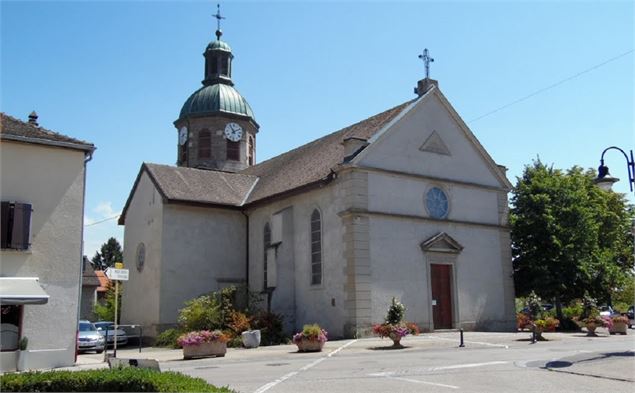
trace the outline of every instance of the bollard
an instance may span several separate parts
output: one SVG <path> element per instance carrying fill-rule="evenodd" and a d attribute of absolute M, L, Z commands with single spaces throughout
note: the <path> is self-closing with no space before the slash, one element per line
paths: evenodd
<path fill-rule="evenodd" d="M 459 347 L 465 347 L 464 342 L 464 334 L 463 336 L 464 332 L 462 328 L 460 330 L 460 343 Z"/>

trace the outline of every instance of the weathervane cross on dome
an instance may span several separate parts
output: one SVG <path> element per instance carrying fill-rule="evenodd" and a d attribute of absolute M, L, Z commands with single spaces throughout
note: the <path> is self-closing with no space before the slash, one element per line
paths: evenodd
<path fill-rule="evenodd" d="M 220 12 L 220 4 L 217 4 L 217 12 L 218 13 L 211 15 L 217 19 L 217 28 L 216 35 L 219 40 L 222 34 L 221 27 L 220 29 L 220 24 L 222 19 L 226 19 L 226 17 L 222 16 Z"/>

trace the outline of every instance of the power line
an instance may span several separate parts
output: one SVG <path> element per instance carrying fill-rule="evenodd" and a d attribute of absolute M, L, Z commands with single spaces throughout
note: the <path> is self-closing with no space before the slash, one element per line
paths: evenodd
<path fill-rule="evenodd" d="M 118 218 L 120 215 L 121 214 L 117 214 L 117 215 L 103 219 L 99 221 L 94 222 L 89 224 L 85 224 L 84 227 L 94 226 L 95 225 L 111 220 Z"/>
<path fill-rule="evenodd" d="M 562 84 L 594 70 L 603 66 L 609 63 L 619 59 L 629 54 L 634 53 L 632 49 L 628 51 L 604 61 L 589 68 L 572 75 L 553 84 L 540 89 L 533 92 L 523 97 L 502 106 L 468 121 L 467 123 L 472 123 L 509 107 L 516 104 L 526 100 L 534 96 L 551 89 L 556 87 Z"/>

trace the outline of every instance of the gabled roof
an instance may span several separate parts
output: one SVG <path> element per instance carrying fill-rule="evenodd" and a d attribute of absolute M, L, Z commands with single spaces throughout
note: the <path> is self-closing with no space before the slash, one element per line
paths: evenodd
<path fill-rule="evenodd" d="M 464 247 L 457 241 L 445 232 L 441 232 L 437 234 L 422 242 L 420 245 L 423 251 L 434 252 L 454 253 L 458 253 L 462 251 Z"/>
<path fill-rule="evenodd" d="M 175 202 L 204 205 L 222 205 L 238 207 L 243 205 L 246 197 L 257 182 L 258 177 L 243 174 L 164 165 L 144 163 L 141 168 L 119 219 L 119 225 L 125 224 L 125 216 L 133 195 L 143 173 L 146 172 L 166 203 Z"/>
<path fill-rule="evenodd" d="M 40 144 L 86 151 L 91 152 L 95 150 L 95 146 L 85 141 L 69 137 L 60 133 L 54 132 L 34 124 L 22 121 L 4 113 L 0 112 L 0 139 L 17 141 L 19 142 Z"/>
<path fill-rule="evenodd" d="M 414 100 L 409 101 L 309 143 L 244 170 L 239 173 L 258 176 L 259 180 L 254 189 L 248 197 L 246 203 L 251 203 L 296 189 L 322 180 L 330 176 L 334 168 L 343 162 L 344 156 L 344 147 L 342 143 L 345 139 L 353 137 L 364 139 L 369 139 L 384 126 L 394 118 Z"/>

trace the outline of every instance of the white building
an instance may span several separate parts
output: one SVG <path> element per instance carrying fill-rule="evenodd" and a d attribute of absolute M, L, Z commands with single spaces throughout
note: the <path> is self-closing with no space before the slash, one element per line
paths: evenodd
<path fill-rule="evenodd" d="M 18 342 L 23 336 L 28 338 L 27 352 L 22 351 L 26 367 L 36 369 L 74 365 L 81 281 L 83 218 L 86 165 L 96 147 L 91 144 L 38 127 L 36 114 L 32 113 L 28 123 L 0 113 L 1 126 L 0 135 L 0 190 L 2 205 L 2 222 L 0 258 L 0 301 L 2 309 L 0 371 L 16 370 Z"/>
<path fill-rule="evenodd" d="M 283 315 L 289 332 L 316 321 L 336 337 L 367 334 L 372 323 L 382 322 L 392 296 L 398 297 L 407 307 L 407 318 L 428 330 L 452 328 L 495 330 L 514 329 L 515 321 L 507 194 L 511 187 L 503 168 L 495 163 L 438 88 L 437 82 L 426 78 L 418 83 L 416 98 L 264 162 L 255 164 L 258 124 L 248 102 L 235 90 L 231 76 L 232 51 L 217 31 L 217 40 L 210 43 L 205 52 L 206 65 L 203 86 L 189 97 L 174 124 L 178 130 L 177 167 L 143 163 L 119 221 L 125 225 L 124 260 L 132 270 L 123 298 L 123 322 L 144 324 L 150 336 L 174 324 L 184 301 L 231 284 L 248 283 L 249 289 L 267 295 L 270 309 Z"/>

